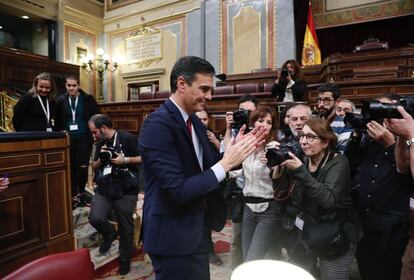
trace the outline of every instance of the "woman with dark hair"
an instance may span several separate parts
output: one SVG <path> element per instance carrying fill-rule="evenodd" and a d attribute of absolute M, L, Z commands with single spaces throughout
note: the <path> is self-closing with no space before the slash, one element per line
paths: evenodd
<path fill-rule="evenodd" d="M 299 259 L 306 260 L 307 264 L 312 264 L 317 257 L 319 258 L 321 279 L 348 279 L 351 266 L 353 261 L 356 241 L 356 229 L 353 220 L 354 215 L 350 192 L 350 184 L 349 163 L 345 156 L 335 153 L 336 137 L 327 121 L 319 118 L 312 118 L 307 121 L 299 135 L 299 141 L 305 156 L 303 162 L 293 154 L 289 153 L 290 158 L 281 164 L 296 180 L 292 195 L 293 204 L 298 210 L 298 214 L 295 219 L 295 224 L 302 232 L 302 239 L 306 248 L 296 261 L 305 266 Z M 335 235 L 337 239 L 333 241 L 329 239 L 322 240 L 323 244 L 340 241 L 335 248 L 328 252 L 326 248 L 318 247 L 311 240 L 311 227 L 315 228 L 327 223 L 338 224 L 337 231 L 344 234 Z M 318 233 L 320 237 L 331 232 L 323 231 Z"/>
<path fill-rule="evenodd" d="M 277 98 L 277 101 L 281 102 L 304 101 L 305 99 L 306 88 L 306 84 L 302 75 L 301 69 L 299 63 L 294 60 L 287 60 L 282 66 L 276 78 L 275 84 L 273 85 L 271 90 L 272 96 Z"/>
<path fill-rule="evenodd" d="M 45 73 L 45 72 L 36 76 L 33 82 L 33 85 L 26 95 L 22 96 L 17 103 L 14 108 L 13 118 L 12 119 L 13 125 L 16 131 L 52 131 L 52 121 L 54 114 L 54 99 L 56 91 L 55 83 L 50 73 Z"/>
<path fill-rule="evenodd" d="M 246 158 L 242 164 L 242 169 L 230 172 L 230 177 L 244 176 L 245 182 L 243 191 L 245 206 L 242 221 L 242 250 L 245 261 L 264 258 L 268 248 L 276 242 L 277 232 L 281 229 L 280 225 L 281 211 L 279 205 L 274 199 L 274 195 L 272 183 L 270 176 L 271 170 L 267 167 L 265 154 L 268 149 L 277 147 L 279 143 L 274 140 L 276 136 L 277 116 L 276 112 L 273 108 L 267 107 L 259 107 L 256 111 L 252 112 L 250 118 L 250 124 L 255 127 L 265 127 L 268 134 L 267 140 L 253 152 L 250 156 Z"/>

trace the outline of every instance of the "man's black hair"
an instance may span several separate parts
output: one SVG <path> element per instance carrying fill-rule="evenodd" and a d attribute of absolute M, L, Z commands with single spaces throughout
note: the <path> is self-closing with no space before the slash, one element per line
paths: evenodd
<path fill-rule="evenodd" d="M 255 107 L 257 108 L 259 104 L 258 99 L 256 97 L 249 95 L 251 94 L 246 94 L 242 96 L 241 96 L 238 101 L 238 107 L 239 107 L 241 103 L 247 102 L 249 101 L 253 103 L 254 103 Z"/>
<path fill-rule="evenodd" d="M 171 93 L 175 93 L 177 89 L 177 80 L 181 75 L 185 80 L 188 85 L 191 86 L 196 74 L 214 75 L 215 71 L 214 67 L 206 60 L 195 56 L 186 56 L 177 60 L 172 69 L 170 77 L 170 81 Z"/>
<path fill-rule="evenodd" d="M 112 128 L 112 121 L 109 117 L 108 115 L 104 114 L 95 114 L 90 118 L 89 122 L 93 123 L 97 129 L 101 128 L 104 125 L 109 128 Z"/>
<path fill-rule="evenodd" d="M 318 89 L 319 93 L 327 92 L 331 92 L 333 97 L 335 101 L 336 100 L 340 97 L 340 89 L 338 85 L 336 84 L 330 83 L 327 83 L 320 85 Z"/>

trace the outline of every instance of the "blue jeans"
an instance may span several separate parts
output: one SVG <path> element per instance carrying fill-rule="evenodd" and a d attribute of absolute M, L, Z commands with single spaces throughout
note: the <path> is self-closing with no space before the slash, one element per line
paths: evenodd
<path fill-rule="evenodd" d="M 269 247 L 274 245 L 275 242 L 278 242 L 277 237 L 280 233 L 282 228 L 281 221 L 281 211 L 280 207 L 276 201 L 271 201 L 268 208 L 263 212 L 254 212 L 245 204 L 242 226 L 242 244 L 244 259 L 244 261 L 247 261 L 264 258 Z"/>

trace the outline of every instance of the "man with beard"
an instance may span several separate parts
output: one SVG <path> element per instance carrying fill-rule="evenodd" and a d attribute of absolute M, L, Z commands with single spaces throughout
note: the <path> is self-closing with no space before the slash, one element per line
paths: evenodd
<path fill-rule="evenodd" d="M 97 187 L 91 203 L 91 207 L 89 215 L 89 220 L 91 224 L 104 238 L 99 248 L 99 253 L 104 254 L 110 250 L 112 242 L 116 239 L 119 232 L 120 238 L 119 246 L 120 260 L 119 272 L 122 276 L 128 274 L 130 270 L 130 261 L 133 251 L 134 225 L 133 215 L 138 196 L 138 175 L 137 164 L 141 163 L 141 158 L 139 155 L 136 136 L 126 132 L 117 130 L 112 127 L 112 120 L 106 115 L 100 114 L 96 114 L 89 120 L 88 124 L 94 140 L 97 145 L 96 152 L 92 167 L 96 173 L 96 179 Z M 108 216 L 112 208 L 114 212 L 118 223 L 118 234 L 113 224 L 108 221 Z M 103 154 L 108 155 L 112 155 L 103 157 Z"/>
<path fill-rule="evenodd" d="M 335 109 L 335 104 L 339 101 L 340 95 L 340 91 L 338 86 L 334 84 L 330 83 L 326 83 L 321 85 L 318 89 L 319 93 L 317 100 L 317 106 L 319 117 L 326 119 L 330 123 L 332 123 L 336 116 Z"/>

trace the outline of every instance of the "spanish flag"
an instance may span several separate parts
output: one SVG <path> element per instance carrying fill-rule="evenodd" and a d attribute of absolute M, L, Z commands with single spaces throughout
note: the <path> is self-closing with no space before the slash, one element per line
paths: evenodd
<path fill-rule="evenodd" d="M 307 24 L 305 33 L 303 50 L 302 51 L 302 65 L 310 65 L 321 64 L 321 55 L 316 34 L 315 29 L 313 18 L 311 5 L 311 1 L 309 1 L 308 12 Z"/>

